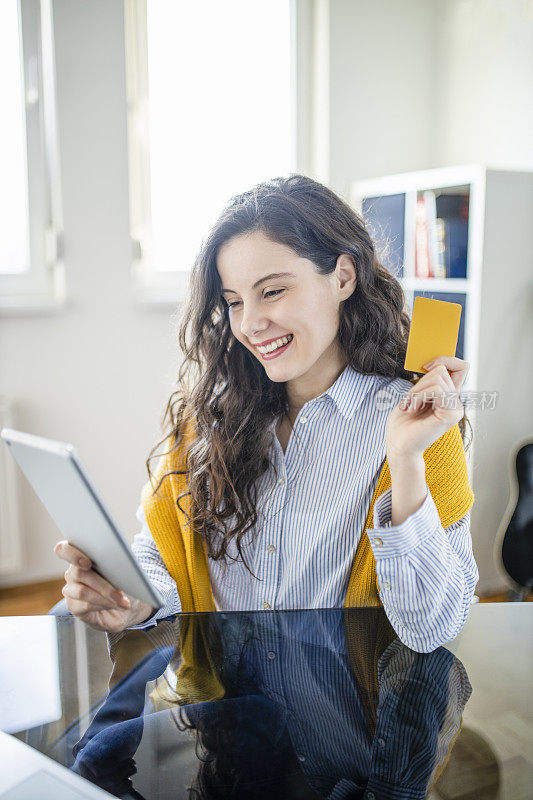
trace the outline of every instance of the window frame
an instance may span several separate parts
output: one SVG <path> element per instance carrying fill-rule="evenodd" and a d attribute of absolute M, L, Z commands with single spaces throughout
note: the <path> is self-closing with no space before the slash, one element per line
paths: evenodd
<path fill-rule="evenodd" d="M 61 257 L 61 238 L 62 222 L 59 171 L 52 13 L 51 0 L 18 0 L 19 26 L 22 45 L 22 73 L 25 114 L 25 147 L 28 200 L 30 268 L 22 273 L 0 273 L 0 314 L 25 312 L 29 310 L 52 311 L 62 308 L 66 300 L 64 267 Z"/>

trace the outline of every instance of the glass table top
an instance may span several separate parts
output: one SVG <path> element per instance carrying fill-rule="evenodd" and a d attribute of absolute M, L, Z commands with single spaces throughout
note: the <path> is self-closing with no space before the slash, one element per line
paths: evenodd
<path fill-rule="evenodd" d="M 474 605 L 464 628 L 455 640 L 430 653 L 415 653 L 400 642 L 381 609 L 338 609 L 184 614 L 148 628 L 111 636 L 92 629 L 72 617 L 0 617 L 0 670 L 3 678 L 0 727 L 118 798 L 165 798 L 363 798 L 367 800 L 415 798 L 526 800 L 533 797 L 532 719 L 533 715 L 533 606 L 527 602 Z"/>

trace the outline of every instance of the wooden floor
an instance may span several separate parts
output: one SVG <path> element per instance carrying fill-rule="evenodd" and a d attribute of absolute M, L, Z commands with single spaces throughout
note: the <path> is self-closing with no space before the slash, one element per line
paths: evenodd
<path fill-rule="evenodd" d="M 46 614 L 59 600 L 63 599 L 61 592 L 64 582 L 62 578 L 48 581 L 0 589 L 0 616 L 17 616 Z M 507 600 L 506 593 L 501 593 L 480 599 L 480 602 L 503 602 Z M 533 602 L 533 592 L 526 598 L 528 602 Z"/>
<path fill-rule="evenodd" d="M 61 590 L 64 584 L 63 578 L 54 580 L 0 589 L 0 616 L 42 615 L 47 613 L 63 597 Z"/>

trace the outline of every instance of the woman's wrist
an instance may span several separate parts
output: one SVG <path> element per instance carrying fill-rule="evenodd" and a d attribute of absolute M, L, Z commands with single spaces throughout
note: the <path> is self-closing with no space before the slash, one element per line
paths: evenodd
<path fill-rule="evenodd" d="M 406 519 L 420 508 L 426 497 L 427 491 L 425 473 L 425 462 L 422 454 L 394 458 L 390 461 L 388 460 L 391 477 L 391 522 L 393 526 L 401 525 Z"/>
<path fill-rule="evenodd" d="M 132 620 L 130 621 L 130 625 L 137 625 L 147 621 L 154 615 L 157 610 L 156 608 L 140 600 L 131 600 L 132 605 L 131 609 L 132 615 Z"/>
<path fill-rule="evenodd" d="M 391 473 L 391 478 L 393 474 L 401 474 L 407 470 L 411 471 L 415 470 L 425 469 L 424 452 L 408 452 L 410 453 L 400 452 L 396 453 L 392 451 L 387 451 L 386 455 L 390 473 Z"/>

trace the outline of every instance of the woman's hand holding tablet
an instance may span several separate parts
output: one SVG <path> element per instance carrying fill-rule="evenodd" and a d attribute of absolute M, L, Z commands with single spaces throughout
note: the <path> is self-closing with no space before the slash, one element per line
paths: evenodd
<path fill-rule="evenodd" d="M 94 628 L 117 632 L 146 620 L 163 605 L 163 598 L 143 571 L 79 458 L 72 444 L 49 439 L 13 429 L 3 428 L 0 434 L 40 499 L 66 539 L 55 544 L 54 553 L 70 564 L 65 574 L 66 583 L 63 590 L 68 610 Z"/>
<path fill-rule="evenodd" d="M 93 628 L 110 632 L 118 632 L 148 619 L 155 612 L 156 608 L 136 598 L 129 598 L 92 569 L 92 563 L 84 553 L 66 541 L 59 541 L 54 548 L 55 554 L 70 564 L 65 573 L 65 585 L 62 590 L 69 612 Z"/>

